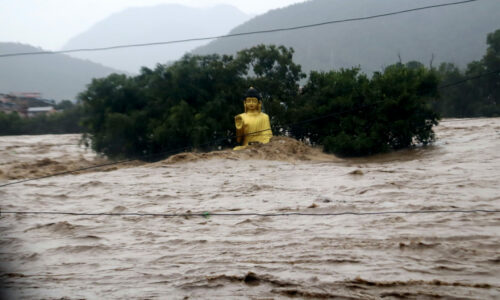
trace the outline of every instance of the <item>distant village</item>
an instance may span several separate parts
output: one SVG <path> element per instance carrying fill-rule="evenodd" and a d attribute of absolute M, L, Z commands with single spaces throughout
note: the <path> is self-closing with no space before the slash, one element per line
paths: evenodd
<path fill-rule="evenodd" d="M 9 113 L 17 112 L 20 116 L 27 117 L 33 117 L 39 115 L 47 115 L 56 112 L 55 105 L 56 105 L 55 100 L 43 99 L 41 93 L 33 92 L 28 93 L 12 93 L 6 94 L 0 93 L 0 112 Z"/>

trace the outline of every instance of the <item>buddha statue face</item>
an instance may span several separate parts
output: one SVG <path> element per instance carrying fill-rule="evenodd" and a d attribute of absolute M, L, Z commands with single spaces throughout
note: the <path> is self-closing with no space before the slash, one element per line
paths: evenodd
<path fill-rule="evenodd" d="M 260 112 L 260 108 L 261 106 L 260 102 L 257 98 L 253 97 L 247 97 L 244 102 L 245 110 L 245 112 Z"/>

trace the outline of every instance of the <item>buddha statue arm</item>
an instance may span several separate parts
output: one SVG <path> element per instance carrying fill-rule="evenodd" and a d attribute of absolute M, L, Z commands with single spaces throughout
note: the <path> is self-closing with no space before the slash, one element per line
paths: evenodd
<path fill-rule="evenodd" d="M 265 130 L 262 135 L 263 137 L 262 143 L 268 143 L 271 137 L 273 136 L 270 123 L 269 117 L 267 114 L 263 114 L 264 116 L 264 125 L 262 130 Z"/>
<path fill-rule="evenodd" d="M 244 137 L 245 131 L 244 129 L 245 125 L 243 120 L 243 116 L 241 114 L 236 116 L 235 117 L 236 135 L 236 139 L 238 143 L 240 143 Z"/>
<path fill-rule="evenodd" d="M 264 114 L 265 118 L 265 128 L 270 130 L 265 134 L 272 136 L 271 126 L 270 123 L 269 116 L 266 114 Z"/>

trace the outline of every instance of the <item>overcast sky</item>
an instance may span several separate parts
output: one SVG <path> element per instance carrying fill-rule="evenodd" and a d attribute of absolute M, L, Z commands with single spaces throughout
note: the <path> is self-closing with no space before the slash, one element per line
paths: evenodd
<path fill-rule="evenodd" d="M 0 0 L 0 42 L 19 42 L 43 48 L 49 50 L 58 50 L 72 37 L 86 30 L 92 25 L 113 13 L 118 12 L 128 7 L 141 6 L 150 6 L 165 3 L 175 3 L 195 7 L 208 7 L 220 4 L 228 4 L 236 7 L 248 14 L 260 14 L 272 9 L 287 6 L 305 0 Z"/>

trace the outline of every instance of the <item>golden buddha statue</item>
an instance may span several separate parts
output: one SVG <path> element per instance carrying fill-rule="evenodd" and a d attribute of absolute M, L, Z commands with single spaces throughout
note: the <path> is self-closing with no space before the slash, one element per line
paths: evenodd
<path fill-rule="evenodd" d="M 238 150 L 246 148 L 249 145 L 262 143 L 261 144 L 268 143 L 272 135 L 270 123 L 268 115 L 262 112 L 262 103 L 260 93 L 252 87 L 247 92 L 244 101 L 244 106 L 245 112 L 236 116 L 235 117 L 236 134 L 237 142 L 242 144 L 234 148 L 234 150 Z"/>

